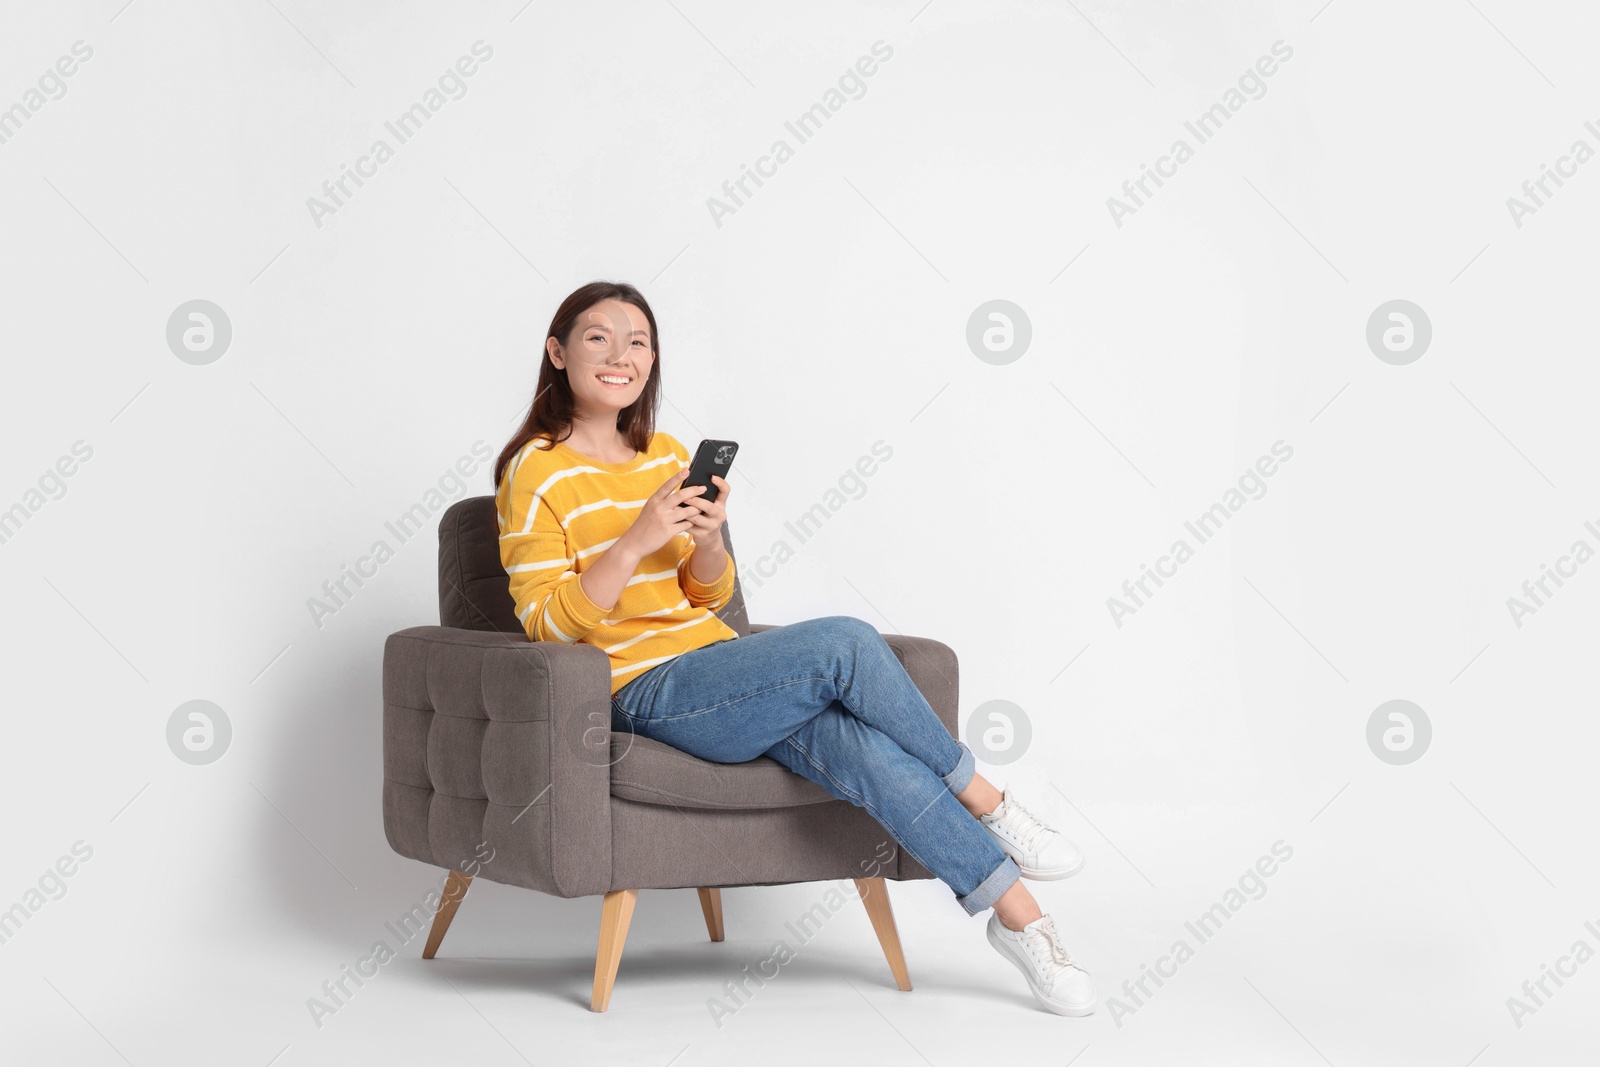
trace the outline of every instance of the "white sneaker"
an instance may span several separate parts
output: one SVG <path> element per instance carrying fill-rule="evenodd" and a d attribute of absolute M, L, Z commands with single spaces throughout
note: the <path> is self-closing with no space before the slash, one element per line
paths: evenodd
<path fill-rule="evenodd" d="M 1021 931 L 1012 931 L 1001 922 L 997 913 L 992 913 L 987 925 L 987 938 L 995 948 L 1021 970 L 1038 1002 L 1049 1011 L 1062 1015 L 1083 1016 L 1093 1013 L 1096 1003 L 1091 976 L 1070 957 L 1060 940 L 1051 916 L 1045 915 L 1029 924 Z"/>
<path fill-rule="evenodd" d="M 1036 880 L 1058 880 L 1076 874 L 1084 864 L 1084 855 L 1054 827 L 1044 822 L 1025 807 L 1006 789 L 1001 804 L 991 813 L 979 816 L 979 821 L 993 836 L 1004 853 L 1017 864 L 1023 877 Z"/>

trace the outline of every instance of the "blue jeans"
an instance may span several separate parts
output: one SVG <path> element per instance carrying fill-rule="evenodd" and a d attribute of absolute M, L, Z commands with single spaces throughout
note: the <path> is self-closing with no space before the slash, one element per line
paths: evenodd
<path fill-rule="evenodd" d="M 736 639 L 725 639 L 678 656 L 626 683 L 612 696 L 613 729 L 631 731 L 711 762 L 740 763 L 766 755 L 840 798 L 867 810 L 911 856 L 948 885 L 969 915 L 987 910 L 1020 876 L 1020 870 L 954 795 L 967 787 L 975 772 L 974 756 L 939 720 L 881 634 L 867 622 L 848 616 L 831 616 L 791 624 Z"/>

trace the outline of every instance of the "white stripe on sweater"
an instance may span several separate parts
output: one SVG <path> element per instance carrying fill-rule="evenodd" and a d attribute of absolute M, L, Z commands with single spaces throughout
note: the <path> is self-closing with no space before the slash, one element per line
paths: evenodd
<path fill-rule="evenodd" d="M 549 609 L 550 598 L 547 597 L 545 601 L 544 620 L 547 627 L 561 640 L 567 643 L 575 643 L 578 639 L 567 635 L 556 626 L 551 619 Z"/>
<path fill-rule="evenodd" d="M 611 670 L 611 675 L 613 676 L 649 667 L 668 661 L 684 653 L 679 653 L 672 655 L 664 656 L 636 662 L 625 667 Z"/>
<path fill-rule="evenodd" d="M 609 507 L 614 507 L 620 510 L 629 510 L 642 507 L 646 502 L 648 498 L 634 501 L 613 501 L 608 498 L 589 504 L 584 505 L 569 511 L 566 517 L 568 522 L 575 518 L 587 513 Z"/>
<path fill-rule="evenodd" d="M 604 620 L 598 625 L 615 627 L 633 619 L 640 619 L 672 614 L 677 611 L 692 607 L 686 598 L 670 608 L 664 608 L 631 616 L 627 619 L 615 620 Z"/>
<path fill-rule="evenodd" d="M 579 559 L 604 551 L 620 540 L 620 537 L 616 537 L 609 540 L 598 543 L 588 548 L 579 551 L 575 556 Z"/>
<path fill-rule="evenodd" d="M 608 654 L 625 648 L 659 634 L 683 629 L 716 617 L 709 612 L 699 617 L 672 626 L 648 630 L 631 639 L 603 648 Z"/>
<path fill-rule="evenodd" d="M 515 564 L 506 571 L 511 574 L 547 569 L 559 566 L 570 566 L 573 561 L 564 558 L 542 562 Z"/>
<path fill-rule="evenodd" d="M 626 585 L 630 586 L 641 582 L 645 582 L 657 580 L 665 578 L 670 578 L 676 581 L 679 572 L 675 569 L 673 570 L 663 571 L 650 574 L 645 574 L 637 575 L 629 579 Z"/>
<path fill-rule="evenodd" d="M 523 532 L 531 531 L 538 504 L 551 487 L 563 479 L 585 473 L 595 473 L 605 475 L 614 475 L 619 472 L 612 472 L 588 465 L 577 465 L 553 472 L 534 492 L 528 506 Z M 636 474 L 669 462 L 681 464 L 676 455 L 672 452 L 645 463 L 625 474 Z"/>

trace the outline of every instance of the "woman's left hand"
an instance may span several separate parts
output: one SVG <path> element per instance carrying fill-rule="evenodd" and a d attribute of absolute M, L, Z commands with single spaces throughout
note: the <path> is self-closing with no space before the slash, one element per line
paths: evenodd
<path fill-rule="evenodd" d="M 720 538 L 719 531 L 726 519 L 726 508 L 731 490 L 727 482 L 719 476 L 711 475 L 711 482 L 720 490 L 716 501 L 708 501 L 701 495 L 686 498 L 684 502 L 694 513 L 688 516 L 690 527 L 688 531 L 697 543 Z"/>

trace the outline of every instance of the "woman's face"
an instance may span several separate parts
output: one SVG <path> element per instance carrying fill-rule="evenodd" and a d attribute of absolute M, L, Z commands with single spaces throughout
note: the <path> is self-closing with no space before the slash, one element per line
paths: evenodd
<path fill-rule="evenodd" d="M 579 411 L 617 414 L 639 398 L 648 379 L 654 359 L 653 342 L 646 317 L 635 305 L 609 298 L 594 305 L 578 316 L 565 347 L 554 337 L 547 339 L 547 351 L 554 366 L 565 369 Z"/>

